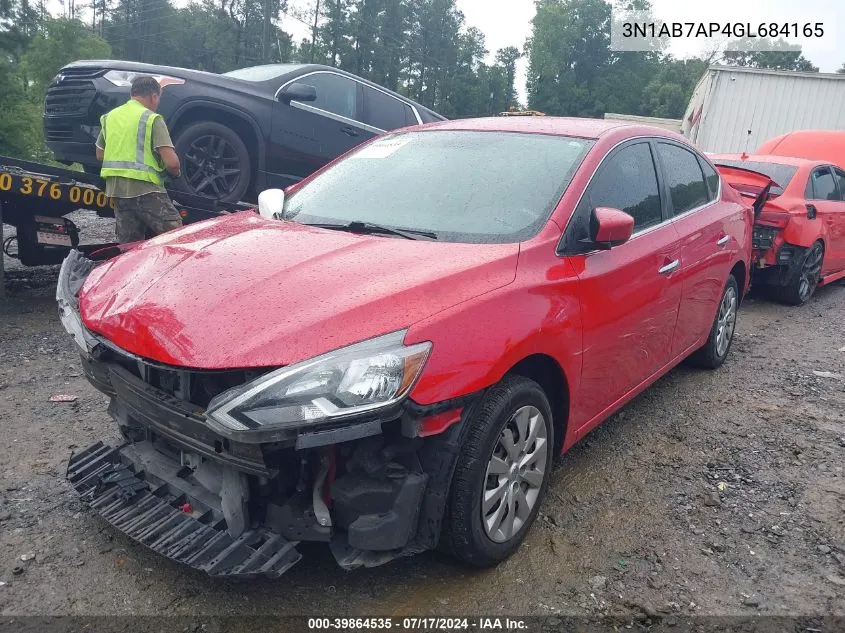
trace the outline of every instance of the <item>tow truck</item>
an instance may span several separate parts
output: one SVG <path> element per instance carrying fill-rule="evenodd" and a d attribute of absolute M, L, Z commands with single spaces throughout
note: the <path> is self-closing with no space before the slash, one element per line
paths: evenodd
<path fill-rule="evenodd" d="M 103 179 L 98 176 L 60 167 L 8 157 L 0 155 L 0 244 L 4 253 L 27 266 L 60 264 L 73 248 L 87 254 L 111 246 L 114 242 L 80 245 L 79 229 L 66 215 L 76 210 L 85 209 L 93 211 L 100 217 L 113 217 L 114 202 L 106 196 Z M 186 224 L 253 207 L 244 203 L 227 203 L 168 188 L 168 193 Z M 16 235 L 3 239 L 3 222 L 16 228 Z M 3 286 L 3 258 L 0 256 L 0 290 Z"/>

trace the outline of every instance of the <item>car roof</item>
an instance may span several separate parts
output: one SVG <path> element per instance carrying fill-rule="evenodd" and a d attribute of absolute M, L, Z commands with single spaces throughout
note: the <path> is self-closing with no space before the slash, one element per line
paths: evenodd
<path fill-rule="evenodd" d="M 633 136 L 640 135 L 657 136 L 686 141 L 681 135 L 658 127 L 628 123 L 624 121 L 599 119 L 548 116 L 536 117 L 492 117 L 452 120 L 427 124 L 421 129 L 434 130 L 456 130 L 518 132 L 577 137 L 591 139 L 598 139 L 613 132 L 623 136 Z"/>
<path fill-rule="evenodd" d="M 845 168 L 845 131 L 839 130 L 800 130 L 767 140 L 756 150 L 761 153 L 777 155 L 789 155 L 822 160 L 839 165 L 840 167 Z"/>
<path fill-rule="evenodd" d="M 720 160 L 724 160 L 758 162 L 768 163 L 798 167 L 812 167 L 820 165 L 829 165 L 829 161 L 809 159 L 788 156 L 765 154 L 756 154 L 752 155 L 744 154 L 705 154 L 713 162 Z"/>

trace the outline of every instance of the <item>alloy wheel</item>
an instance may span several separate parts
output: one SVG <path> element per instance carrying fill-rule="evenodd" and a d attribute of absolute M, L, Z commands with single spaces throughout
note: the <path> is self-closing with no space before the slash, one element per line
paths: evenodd
<path fill-rule="evenodd" d="M 823 257 L 823 249 L 820 243 L 815 243 L 808 252 L 802 265 L 798 289 L 799 297 L 802 303 L 810 298 L 819 280 Z"/>
<path fill-rule="evenodd" d="M 736 320 L 737 304 L 737 295 L 733 286 L 729 286 L 726 290 L 720 304 L 717 324 L 716 347 L 716 353 L 721 357 L 726 353 L 734 332 Z"/>
<path fill-rule="evenodd" d="M 501 543 L 512 539 L 527 522 L 538 499 L 546 475 L 547 463 L 547 425 L 543 414 L 534 406 L 524 406 L 515 411 L 500 433 L 487 466 L 481 501 L 482 522 L 486 534 L 494 542 Z"/>
<path fill-rule="evenodd" d="M 191 144 L 184 158 L 185 167 L 184 172 L 185 180 L 193 191 L 198 194 L 217 199 L 223 198 L 235 188 L 241 175 L 240 161 L 234 147 L 223 137 L 212 134 L 198 136 Z"/>

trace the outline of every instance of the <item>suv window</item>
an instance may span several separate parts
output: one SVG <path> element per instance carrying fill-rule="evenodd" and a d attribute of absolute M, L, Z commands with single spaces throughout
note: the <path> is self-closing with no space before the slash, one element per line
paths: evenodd
<path fill-rule="evenodd" d="M 631 215 L 635 221 L 635 231 L 660 223 L 662 219 L 661 204 L 655 168 L 650 148 L 646 141 L 624 147 L 611 157 L 602 167 L 583 198 L 591 208 L 608 207 L 619 209 Z"/>
<path fill-rule="evenodd" d="M 839 200 L 840 198 L 837 189 L 836 183 L 831 172 L 828 168 L 824 167 L 812 171 L 805 196 L 809 199 L 818 200 Z"/>
<path fill-rule="evenodd" d="M 835 176 L 838 183 L 840 198 L 840 200 L 845 201 L 845 171 L 838 168 L 834 167 Z"/>
<path fill-rule="evenodd" d="M 316 90 L 317 94 L 316 100 L 305 103 L 317 108 L 352 119 L 358 120 L 357 101 L 357 82 L 343 76 L 331 73 L 316 73 L 296 80 L 304 84 L 313 86 Z"/>
<path fill-rule="evenodd" d="M 679 146 L 666 143 L 658 143 L 657 147 L 666 181 L 669 188 L 674 214 L 678 215 L 706 204 L 710 198 L 701 167 L 695 154 Z"/>
<path fill-rule="evenodd" d="M 380 91 L 364 86 L 366 109 L 364 122 L 375 127 L 385 130 L 393 130 L 407 125 L 406 106 L 402 101 Z"/>

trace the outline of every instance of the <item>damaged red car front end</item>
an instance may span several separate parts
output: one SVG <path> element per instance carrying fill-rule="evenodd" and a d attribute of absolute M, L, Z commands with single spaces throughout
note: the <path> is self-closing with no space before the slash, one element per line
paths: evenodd
<path fill-rule="evenodd" d="M 478 394 L 421 405 L 427 395 L 439 392 L 443 376 L 431 371 L 420 381 L 421 370 L 430 357 L 431 343 L 396 325 L 409 312 L 422 318 L 513 281 L 518 247 L 514 244 L 475 245 L 410 242 L 384 253 L 385 238 L 322 230 L 291 223 L 270 222 L 246 211 L 219 223 L 200 224 L 146 243 L 96 267 L 80 255 L 66 260 L 61 280 L 87 279 L 78 295 L 66 288 L 64 306 L 71 319 L 77 297 L 84 371 L 91 383 L 112 399 L 110 411 L 128 445 L 117 450 L 100 444 L 72 457 L 69 480 L 109 522 L 161 554 L 217 575 L 279 575 L 300 558 L 293 546 L 300 541 L 327 541 L 341 566 L 373 565 L 436 545 L 456 436 L 447 432 Z M 366 270 L 381 281 L 349 293 L 350 271 Z M 418 401 L 407 398 L 413 388 Z"/>

